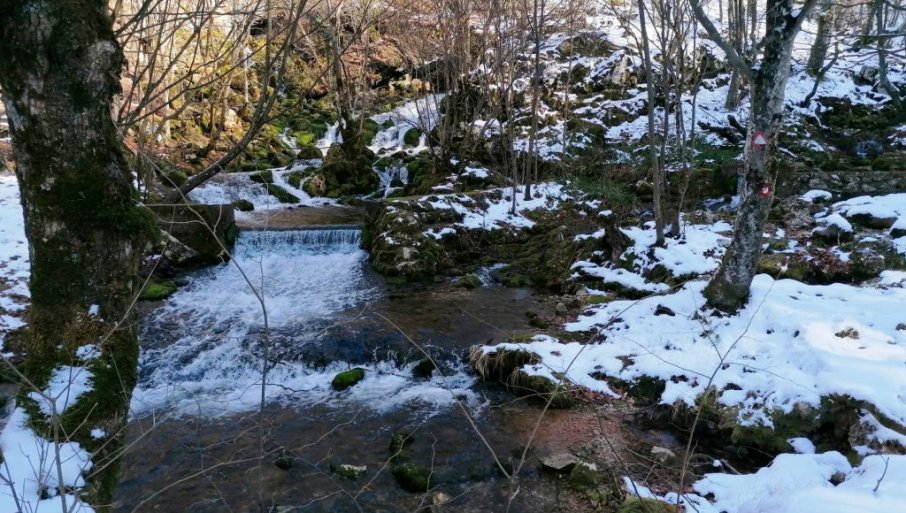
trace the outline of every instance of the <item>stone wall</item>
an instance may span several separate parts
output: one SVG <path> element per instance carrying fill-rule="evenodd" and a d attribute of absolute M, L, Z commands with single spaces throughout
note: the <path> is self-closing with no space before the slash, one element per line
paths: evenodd
<path fill-rule="evenodd" d="M 231 250 L 237 234 L 233 204 L 215 205 L 193 204 L 160 205 L 146 205 L 155 215 L 158 225 L 176 239 L 198 253 L 196 264 L 215 263 L 229 258 L 223 251 L 223 247 Z"/>
<path fill-rule="evenodd" d="M 828 171 L 815 169 L 813 170 L 791 172 L 782 178 L 778 192 L 784 196 L 799 195 L 809 190 L 818 189 L 825 190 L 841 196 L 849 197 L 861 195 L 872 195 L 906 191 L 906 170 L 887 170 L 853 169 L 842 171 Z"/>

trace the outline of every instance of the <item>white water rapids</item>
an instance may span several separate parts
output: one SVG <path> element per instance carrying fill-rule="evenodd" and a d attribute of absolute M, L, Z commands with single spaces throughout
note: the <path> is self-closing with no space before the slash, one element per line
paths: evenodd
<path fill-rule="evenodd" d="M 439 377 L 426 381 L 413 381 L 407 369 L 397 368 L 393 362 L 378 359 L 366 365 L 366 380 L 345 392 L 332 391 L 330 383 L 336 373 L 353 365 L 337 360 L 316 368 L 287 356 L 308 344 L 318 344 L 320 330 L 379 298 L 379 280 L 368 272 L 367 255 L 359 246 L 360 232 L 356 229 L 333 229 L 329 230 L 253 231 L 240 232 L 232 262 L 193 273 L 188 283 L 146 317 L 143 323 L 139 383 L 132 398 L 132 416 L 159 413 L 216 416 L 253 410 L 260 406 L 262 351 L 265 329 L 261 305 L 237 267 L 241 267 L 257 291 L 264 297 L 269 323 L 268 339 L 275 361 L 268 373 L 266 395 L 269 402 L 301 406 L 327 401 L 351 401 L 379 410 L 388 410 L 410 401 L 436 405 L 449 405 L 455 395 L 475 396 L 469 389 L 474 379 L 460 369 L 444 383 Z"/>

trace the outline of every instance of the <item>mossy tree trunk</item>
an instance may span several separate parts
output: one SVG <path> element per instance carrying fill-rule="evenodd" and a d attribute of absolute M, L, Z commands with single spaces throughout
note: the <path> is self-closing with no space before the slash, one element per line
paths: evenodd
<path fill-rule="evenodd" d="M 98 426 L 120 441 L 135 380 L 138 348 L 135 326 L 129 313 L 145 241 L 153 228 L 151 217 L 137 207 L 132 179 L 121 151 L 120 139 L 111 117 L 111 98 L 120 91 L 119 78 L 123 57 L 113 33 L 106 0 L 2 0 L 0 10 L 0 81 L 8 114 L 31 262 L 29 326 L 25 374 L 41 387 L 55 365 L 71 363 L 77 346 L 94 343 L 101 348 L 100 359 L 92 364 L 94 392 L 85 395 L 61 417 L 63 430 L 94 452 L 95 472 L 89 479 L 92 503 L 108 503 L 115 479 L 117 440 L 93 441 L 88 432 Z"/>
<path fill-rule="evenodd" d="M 704 290 L 709 306 L 734 313 L 748 301 L 749 291 L 761 253 L 762 233 L 774 195 L 772 171 L 777 141 L 782 127 L 785 90 L 789 75 L 791 53 L 794 41 L 803 21 L 818 0 L 805 0 L 798 13 L 794 13 L 794 0 L 767 0 L 765 7 L 765 34 L 760 43 L 762 54 L 757 65 L 750 63 L 725 40 L 710 21 L 697 0 L 691 0 L 690 4 L 697 19 L 705 28 L 709 35 L 725 52 L 731 66 L 746 78 L 750 85 L 751 105 L 745 153 L 745 187 L 741 205 L 738 210 L 732 239 L 716 274 Z"/>

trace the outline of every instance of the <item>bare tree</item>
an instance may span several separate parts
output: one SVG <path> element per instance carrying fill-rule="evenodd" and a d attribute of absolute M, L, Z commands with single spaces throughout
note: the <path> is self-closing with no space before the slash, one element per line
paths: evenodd
<path fill-rule="evenodd" d="M 745 152 L 745 193 L 737 213 L 733 237 L 717 272 L 704 291 L 710 306 L 734 312 L 748 301 L 749 290 L 761 252 L 762 231 L 774 196 L 772 172 L 777 140 L 782 128 L 785 88 L 789 75 L 791 54 L 794 41 L 804 20 L 816 4 L 818 0 L 806 0 L 795 13 L 793 0 L 767 0 L 765 15 L 765 34 L 757 45 L 761 50 L 760 59 L 750 60 L 740 54 L 712 23 L 699 0 L 689 0 L 695 16 L 710 36 L 726 54 L 728 63 L 750 83 L 750 114 Z"/>

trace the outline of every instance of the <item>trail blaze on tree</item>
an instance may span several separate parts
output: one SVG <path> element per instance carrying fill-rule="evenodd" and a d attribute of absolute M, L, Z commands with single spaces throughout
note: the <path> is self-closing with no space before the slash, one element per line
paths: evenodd
<path fill-rule="evenodd" d="M 97 343 L 103 356 L 92 366 L 94 391 L 81 397 L 61 419 L 63 431 L 72 434 L 74 439 L 95 452 L 95 475 L 89 476 L 93 503 L 106 503 L 115 480 L 117 444 L 93 442 L 87 431 L 101 424 L 109 434 L 120 433 L 125 422 L 129 399 L 136 379 L 137 343 L 135 326 L 128 313 L 145 242 L 153 223 L 136 205 L 131 176 L 124 160 L 119 137 L 111 117 L 111 97 L 119 91 L 119 75 L 123 59 L 104 0 L 2 0 L 0 8 L 0 82 L 9 119 L 31 262 L 29 328 L 25 374 L 41 387 L 55 366 L 71 362 L 77 346 Z"/>
<path fill-rule="evenodd" d="M 765 34 L 760 43 L 762 54 L 757 66 L 747 62 L 720 34 L 708 18 L 698 0 L 690 0 L 694 13 L 709 35 L 725 52 L 731 65 L 748 80 L 750 89 L 750 114 L 745 152 L 745 193 L 737 214 L 733 237 L 718 271 L 705 290 L 709 305 L 729 311 L 736 311 L 748 301 L 749 290 L 761 252 L 762 233 L 773 199 L 773 187 L 767 195 L 757 193 L 758 188 L 773 182 L 773 172 L 777 135 L 781 132 L 786 84 L 789 76 L 791 55 L 794 41 L 803 21 L 818 0 L 807 0 L 794 15 L 793 0 L 768 0 L 765 7 Z M 766 139 L 766 144 L 754 144 L 757 133 Z"/>

